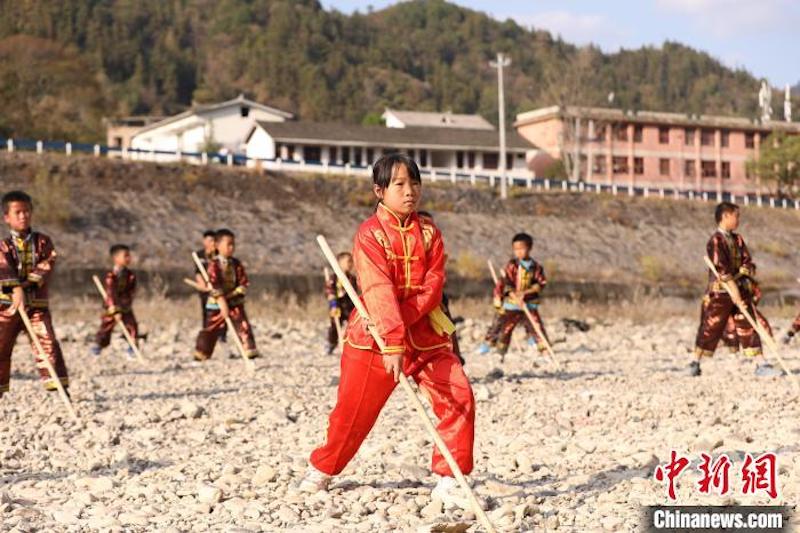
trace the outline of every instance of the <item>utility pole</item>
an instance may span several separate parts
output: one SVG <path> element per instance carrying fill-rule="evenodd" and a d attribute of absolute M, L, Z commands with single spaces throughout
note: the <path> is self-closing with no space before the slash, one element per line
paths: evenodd
<path fill-rule="evenodd" d="M 501 178 L 500 182 L 501 188 L 501 199 L 507 199 L 507 185 L 506 139 L 505 118 L 505 105 L 503 75 L 503 68 L 511 65 L 511 59 L 506 56 L 502 52 L 498 52 L 496 61 L 490 61 L 490 66 L 497 69 L 498 73 L 498 93 L 499 135 L 499 147 L 500 151 L 499 158 L 499 165 L 501 173 Z"/>

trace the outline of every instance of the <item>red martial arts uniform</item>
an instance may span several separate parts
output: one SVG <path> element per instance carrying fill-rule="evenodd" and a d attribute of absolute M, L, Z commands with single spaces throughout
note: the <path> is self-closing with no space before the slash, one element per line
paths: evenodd
<path fill-rule="evenodd" d="M 249 283 L 243 264 L 234 257 L 228 259 L 218 254 L 209 263 L 208 272 L 209 280 L 212 290 L 206 305 L 206 318 L 204 326 L 198 334 L 196 344 L 195 359 L 203 361 L 211 357 L 217 341 L 226 331 L 226 323 L 223 317 L 216 299 L 223 295 L 229 307 L 229 315 L 235 331 L 245 348 L 245 354 L 248 359 L 258 357 L 254 336 L 244 308 L 245 293 Z"/>
<path fill-rule="evenodd" d="M 110 344 L 112 332 L 116 323 L 115 314 L 120 313 L 123 325 L 133 339 L 137 339 L 138 333 L 138 325 L 132 307 L 137 282 L 135 274 L 129 269 L 123 268 L 119 271 L 115 268 L 105 274 L 103 282 L 106 293 L 105 305 L 106 311 L 102 316 L 100 327 L 96 335 L 96 343 L 99 348 L 105 348 Z"/>
<path fill-rule="evenodd" d="M 546 338 L 547 334 L 538 310 L 540 292 L 546 286 L 547 282 L 543 267 L 533 259 L 528 259 L 521 261 L 514 258 L 509 261 L 498 280 L 494 290 L 494 298 L 501 303 L 500 314 L 498 321 L 495 345 L 499 353 L 507 352 L 514 329 L 521 321 L 524 325 L 528 338 L 535 341 L 539 350 L 543 351 L 547 348 L 543 341 L 539 338 L 532 324 L 516 302 L 512 301 L 509 295 L 511 291 L 521 292 L 531 290 L 524 298 L 525 305 Z M 492 342 L 495 328 L 491 328 L 486 338 L 487 342 Z"/>
<path fill-rule="evenodd" d="M 421 221 L 414 212 L 404 223 L 386 207 L 379 203 L 375 214 L 361 225 L 355 237 L 353 254 L 364 303 L 386 346 L 385 355 L 403 354 L 402 367 L 404 374 L 413 378 L 426 393 L 439 420 L 438 431 L 464 474 L 468 474 L 473 468 L 474 401 L 471 387 L 459 361 L 453 352 L 449 335 L 454 329 L 441 308 L 445 256 L 441 233 L 432 223 Z M 330 415 L 326 443 L 312 452 L 310 460 L 315 469 L 329 475 L 339 474 L 350 461 L 373 426 L 382 408 L 396 386 L 393 377 L 382 366 L 382 355 L 360 316 L 354 311 L 348 324 L 341 364 L 341 374 L 336 405 Z M 444 477 L 453 475 L 442 455 L 434 449 L 431 470 Z"/>
<path fill-rule="evenodd" d="M 11 236 L 0 242 L 0 324 L 0 394 L 9 390 L 11 358 L 16 339 L 25 327 L 18 312 L 10 317 L 4 314 L 12 302 L 11 293 L 13 287 L 22 285 L 24 289 L 26 310 L 29 315 L 33 329 L 63 385 L 68 386 L 68 376 L 60 345 L 56 338 L 48 305 L 48 283 L 55 264 L 56 254 L 51 239 L 46 235 L 32 231 L 23 236 L 13 232 Z M 41 381 L 47 390 L 55 390 L 56 386 L 40 359 L 38 351 L 35 355 Z"/>
<path fill-rule="evenodd" d="M 730 317 L 734 320 L 736 335 L 745 355 L 750 356 L 757 356 L 762 353 L 760 337 L 744 316 L 736 307 L 731 298 L 713 273 L 709 271 L 709 282 L 707 291 L 702 303 L 700 323 L 696 338 L 695 355 L 708 357 L 712 356 L 718 343 L 722 337 Z M 755 307 L 754 298 L 756 292 L 752 279 L 755 275 L 755 265 L 741 235 L 718 229 L 709 240 L 707 246 L 707 253 L 721 277 L 735 281 L 751 316 L 760 316 Z"/>

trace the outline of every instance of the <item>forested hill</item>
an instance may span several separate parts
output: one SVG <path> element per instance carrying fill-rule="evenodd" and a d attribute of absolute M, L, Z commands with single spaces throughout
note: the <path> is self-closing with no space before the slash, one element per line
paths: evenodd
<path fill-rule="evenodd" d="M 676 43 L 606 54 L 595 48 L 578 48 L 544 31 L 526 29 L 510 20 L 498 21 L 482 13 L 439 0 L 414 0 L 374 12 L 349 14 L 326 10 L 315 0 L 62 0 L 0 0 L 0 135 L 85 140 L 102 139 L 102 116 L 176 113 L 192 103 L 226 99 L 243 92 L 257 100 L 295 112 L 303 119 L 373 121 L 385 107 L 476 112 L 495 120 L 497 78 L 487 62 L 500 50 L 513 58 L 506 85 L 509 116 L 536 106 L 564 103 L 604 105 L 609 91 L 615 91 L 617 105 L 629 108 L 754 115 L 758 82 L 751 73 L 727 68 L 707 54 Z"/>

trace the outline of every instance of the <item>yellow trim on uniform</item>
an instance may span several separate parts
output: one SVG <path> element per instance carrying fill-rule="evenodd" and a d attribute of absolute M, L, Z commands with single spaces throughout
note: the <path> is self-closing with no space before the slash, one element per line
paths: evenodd
<path fill-rule="evenodd" d="M 703 349 L 699 347 L 695 347 L 694 352 L 695 355 L 701 357 L 711 357 L 714 355 L 714 351 L 710 350 Z"/>
<path fill-rule="evenodd" d="M 746 348 L 742 350 L 743 355 L 749 357 L 756 357 L 762 355 L 762 349 L 759 347 L 755 348 Z"/>

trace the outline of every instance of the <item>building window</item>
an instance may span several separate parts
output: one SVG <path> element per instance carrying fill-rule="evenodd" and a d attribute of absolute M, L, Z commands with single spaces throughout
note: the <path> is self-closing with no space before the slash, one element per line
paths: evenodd
<path fill-rule="evenodd" d="M 634 173 L 638 175 L 642 175 L 644 172 L 644 161 L 642 157 L 634 157 L 633 161 L 634 167 Z"/>
<path fill-rule="evenodd" d="M 598 141 L 604 140 L 606 136 L 606 126 L 604 125 L 599 125 L 595 127 L 595 139 Z"/>
<path fill-rule="evenodd" d="M 467 153 L 467 167 L 471 169 L 475 167 L 475 153 L 471 151 Z"/>
<path fill-rule="evenodd" d="M 659 172 L 661 176 L 670 176 L 670 159 L 662 158 L 659 161 Z"/>
<path fill-rule="evenodd" d="M 598 156 L 593 158 L 592 169 L 592 174 L 605 174 L 607 169 L 606 164 L 606 156 Z"/>
<path fill-rule="evenodd" d="M 498 169 L 498 161 L 499 157 L 497 153 L 491 153 L 487 152 L 483 154 L 483 169 Z"/>
<path fill-rule="evenodd" d="M 113 146 L 116 147 L 121 148 L 123 143 L 123 138 L 119 136 L 115 137 L 114 136 Z"/>
<path fill-rule="evenodd" d="M 298 157 L 298 153 L 297 153 L 295 145 L 291 144 L 287 145 L 286 146 L 287 158 L 291 161 L 296 160 Z"/>
<path fill-rule="evenodd" d="M 669 131 L 670 131 L 669 127 L 661 126 L 663 127 L 659 127 L 659 143 L 662 144 L 669 144 Z"/>
<path fill-rule="evenodd" d="M 714 131 L 709 129 L 701 129 L 701 146 L 713 146 L 714 142 Z"/>
<path fill-rule="evenodd" d="M 510 171 L 513 167 L 514 160 L 513 155 L 514 154 L 508 153 L 506 155 L 506 169 Z"/>
<path fill-rule="evenodd" d="M 628 158 L 624 156 L 614 156 L 612 159 L 612 166 L 614 174 L 624 174 L 628 173 Z"/>
<path fill-rule="evenodd" d="M 303 160 L 311 162 L 321 162 L 321 146 L 308 145 L 303 147 Z"/>
<path fill-rule="evenodd" d="M 362 159 L 363 151 L 361 147 L 354 147 L 353 150 L 353 163 L 357 165 L 361 165 L 362 163 Z"/>
<path fill-rule="evenodd" d="M 716 165 L 715 161 L 709 161 L 705 160 L 701 162 L 701 174 L 703 178 L 714 178 L 717 174 L 716 169 Z"/>
<path fill-rule="evenodd" d="M 342 147 L 341 150 L 341 160 L 343 164 L 347 164 L 351 162 L 350 157 L 350 148 L 348 147 Z"/>
<path fill-rule="evenodd" d="M 725 179 L 730 179 L 731 175 L 730 162 L 726 161 L 722 161 L 724 162 L 721 162 L 721 177 Z"/>
<path fill-rule="evenodd" d="M 456 167 L 460 169 L 463 168 L 464 164 L 464 152 L 460 151 L 456 151 Z"/>
<path fill-rule="evenodd" d="M 330 147 L 329 148 L 329 152 L 328 161 L 332 164 L 337 163 L 338 157 L 337 159 L 338 151 L 337 147 L 333 146 L 332 146 Z"/>
<path fill-rule="evenodd" d="M 420 163 L 422 167 L 427 167 L 428 165 L 428 151 L 424 149 L 420 150 Z"/>
<path fill-rule="evenodd" d="M 240 114 L 242 118 L 247 118 L 249 115 L 250 108 L 247 106 L 244 106 L 240 107 Z"/>
<path fill-rule="evenodd" d="M 635 125 L 637 126 L 634 126 L 634 142 L 639 143 L 641 143 L 643 139 L 643 126 L 639 125 Z"/>
<path fill-rule="evenodd" d="M 753 132 L 746 132 L 745 135 L 745 148 L 751 149 L 755 147 L 755 133 Z"/>
<path fill-rule="evenodd" d="M 366 155 L 367 165 L 373 165 L 374 161 L 374 157 L 375 153 L 373 148 L 367 148 L 366 151 Z"/>
<path fill-rule="evenodd" d="M 617 125 L 614 127 L 615 133 L 615 139 L 618 141 L 627 141 L 628 138 L 627 133 L 627 125 Z"/>
<path fill-rule="evenodd" d="M 725 148 L 729 147 L 730 141 L 729 136 L 730 138 L 730 134 L 729 130 L 722 129 L 720 133 L 720 137 L 721 147 L 725 147 Z"/>
<path fill-rule="evenodd" d="M 693 178 L 695 177 L 695 162 L 692 160 L 685 160 L 684 163 L 684 174 L 686 177 Z"/>
<path fill-rule="evenodd" d="M 689 146 L 693 146 L 695 143 L 695 129 L 693 128 L 685 128 L 685 145 Z"/>

